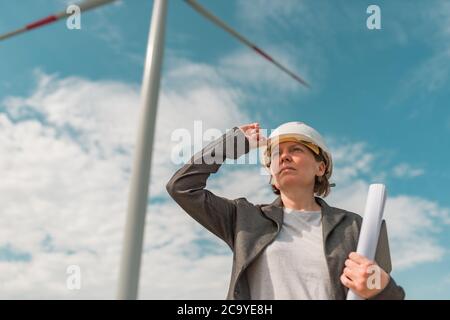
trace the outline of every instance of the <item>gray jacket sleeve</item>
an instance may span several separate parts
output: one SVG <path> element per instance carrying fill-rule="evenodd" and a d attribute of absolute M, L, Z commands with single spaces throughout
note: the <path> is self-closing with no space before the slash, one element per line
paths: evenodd
<path fill-rule="evenodd" d="M 192 157 L 182 168 L 177 171 L 167 184 L 166 188 L 171 197 L 193 218 L 211 232 L 223 240 L 233 249 L 234 247 L 234 238 L 236 207 L 236 200 L 230 200 L 216 195 L 205 189 L 207 180 L 210 175 L 217 172 L 221 165 L 227 158 L 232 159 L 236 159 L 249 151 L 249 144 L 244 134 L 239 128 L 235 127 L 221 137 L 209 144 L 199 152 Z"/>
<path fill-rule="evenodd" d="M 390 274 L 392 270 L 392 267 L 390 253 L 388 238 L 386 224 L 384 220 L 383 220 L 380 231 L 379 239 L 376 252 L 375 260 L 380 267 L 387 273 Z M 374 300 L 401 300 L 405 298 L 405 293 L 402 287 L 397 285 L 394 279 L 390 276 L 390 280 L 387 286 L 379 293 L 375 296 L 369 299 Z"/>

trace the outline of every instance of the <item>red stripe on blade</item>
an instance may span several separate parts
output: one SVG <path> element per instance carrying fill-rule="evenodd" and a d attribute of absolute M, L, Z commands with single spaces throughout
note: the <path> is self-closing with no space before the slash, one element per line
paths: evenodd
<path fill-rule="evenodd" d="M 258 53 L 267 59 L 273 62 L 274 60 L 268 55 L 263 51 L 257 47 L 255 46 L 251 47 Z"/>
<path fill-rule="evenodd" d="M 26 26 L 26 29 L 29 30 L 45 25 L 56 21 L 59 19 L 56 16 L 52 15 L 37 21 Z"/>

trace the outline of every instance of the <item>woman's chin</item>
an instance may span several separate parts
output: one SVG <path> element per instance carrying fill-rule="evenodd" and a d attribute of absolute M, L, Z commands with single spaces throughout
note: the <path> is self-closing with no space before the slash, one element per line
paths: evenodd
<path fill-rule="evenodd" d="M 288 190 L 292 188 L 298 188 L 299 186 L 303 186 L 308 189 L 309 184 L 305 182 L 305 181 L 297 176 L 293 175 L 285 175 L 285 176 L 278 178 L 279 186 L 280 184 L 281 189 Z"/>
<path fill-rule="evenodd" d="M 295 185 L 299 185 L 301 182 L 299 178 L 292 175 L 286 175 L 280 179 L 279 180 L 280 185 L 284 186 L 284 187 L 288 188 Z"/>

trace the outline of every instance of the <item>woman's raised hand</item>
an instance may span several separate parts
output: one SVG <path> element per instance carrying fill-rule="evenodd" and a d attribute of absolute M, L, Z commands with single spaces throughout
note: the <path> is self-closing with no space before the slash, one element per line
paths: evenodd
<path fill-rule="evenodd" d="M 250 124 L 243 125 L 238 127 L 245 135 L 248 141 L 249 141 L 250 149 L 257 148 L 266 144 L 267 140 L 267 138 L 260 132 L 260 128 L 259 123 L 252 123 Z"/>

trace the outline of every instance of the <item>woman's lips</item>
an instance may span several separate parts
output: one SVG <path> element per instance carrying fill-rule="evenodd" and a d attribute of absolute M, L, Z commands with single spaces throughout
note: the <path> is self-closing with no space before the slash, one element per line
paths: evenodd
<path fill-rule="evenodd" d="M 283 173 L 284 172 L 296 171 L 294 170 L 296 169 L 289 167 L 283 167 L 285 168 L 281 168 L 279 172 L 279 174 Z"/>

